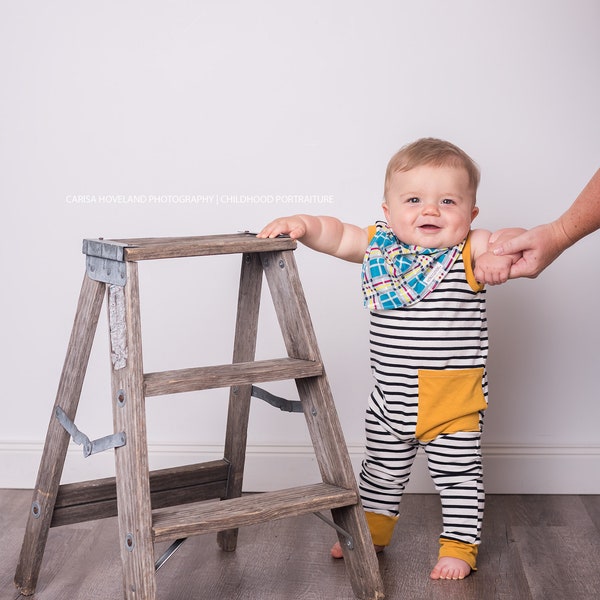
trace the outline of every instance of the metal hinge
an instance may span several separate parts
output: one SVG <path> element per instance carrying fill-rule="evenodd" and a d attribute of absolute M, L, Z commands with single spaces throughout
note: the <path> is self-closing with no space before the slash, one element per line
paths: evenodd
<path fill-rule="evenodd" d="M 83 453 L 84 457 L 110 449 L 120 447 L 126 445 L 126 436 L 125 432 L 120 432 L 91 441 L 86 435 L 79 430 L 66 414 L 63 409 L 57 406 L 55 410 L 55 415 L 59 422 L 63 427 L 71 436 L 74 442 L 79 445 L 83 445 Z"/>
<path fill-rule="evenodd" d="M 126 282 L 126 267 L 123 250 L 128 244 L 112 241 L 107 241 L 99 239 L 83 239 L 83 253 L 86 254 L 86 271 L 88 276 L 93 280 L 115 285 L 124 286 Z"/>

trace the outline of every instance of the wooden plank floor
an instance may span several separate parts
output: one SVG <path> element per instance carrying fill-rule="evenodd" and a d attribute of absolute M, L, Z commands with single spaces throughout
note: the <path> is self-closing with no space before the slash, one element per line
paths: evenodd
<path fill-rule="evenodd" d="M 439 499 L 434 495 L 407 495 L 403 501 L 401 519 L 392 544 L 379 558 L 387 600 L 597 600 L 600 596 L 600 496 L 520 496 L 488 495 L 484 526 L 484 542 L 480 552 L 479 571 L 462 582 L 430 581 L 427 576 L 436 556 L 440 519 Z M 240 532 L 238 548 L 233 554 L 218 550 L 214 534 L 189 539 L 156 575 L 160 600 L 322 600 L 353 600 L 343 561 L 330 560 L 328 550 L 335 537 L 328 525 L 311 515 L 243 528 Z M 122 595 L 116 519 L 110 519 L 55 528 L 50 533 L 35 600 L 121 600 Z M 31 492 L 22 490 L 0 490 L 0 600 L 24 600 L 12 583 L 20 548 Z M 156 547 L 159 555 L 168 544 L 162 543 Z"/>

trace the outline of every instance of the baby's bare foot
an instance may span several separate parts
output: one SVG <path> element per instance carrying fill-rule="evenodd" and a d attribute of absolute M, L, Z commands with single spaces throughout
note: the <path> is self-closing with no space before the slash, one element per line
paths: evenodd
<path fill-rule="evenodd" d="M 438 562 L 430 574 L 430 578 L 435 580 L 442 579 L 449 579 L 456 580 L 463 579 L 469 575 L 471 571 L 470 565 L 461 559 L 450 557 L 442 557 Z"/>
<path fill-rule="evenodd" d="M 343 558 L 343 554 L 341 546 L 339 542 L 336 542 L 332 548 L 331 549 L 331 556 L 334 558 L 339 559 Z M 376 545 L 374 547 L 376 553 L 380 553 L 384 550 L 384 546 L 380 546 Z"/>
<path fill-rule="evenodd" d="M 343 558 L 343 554 L 340 542 L 336 542 L 331 549 L 331 556 L 334 558 L 339 559 Z"/>

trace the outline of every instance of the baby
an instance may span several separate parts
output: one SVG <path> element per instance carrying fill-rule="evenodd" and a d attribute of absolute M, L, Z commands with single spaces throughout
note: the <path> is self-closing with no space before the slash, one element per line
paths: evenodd
<path fill-rule="evenodd" d="M 425 450 L 431 476 L 441 498 L 443 522 L 438 561 L 429 576 L 434 579 L 462 579 L 475 569 L 484 507 L 481 449 L 480 445 L 484 410 L 487 405 L 487 373 L 488 336 L 484 287 L 474 276 L 475 265 L 483 281 L 496 284 L 507 280 L 516 255 L 497 256 L 488 249 L 491 232 L 470 227 L 479 210 L 475 203 L 480 171 L 467 153 L 449 142 L 426 137 L 404 147 L 389 162 L 385 178 L 383 213 L 386 221 L 364 228 L 342 222 L 334 217 L 301 215 L 279 218 L 264 227 L 257 237 L 272 238 L 284 233 L 311 248 L 362 265 L 362 288 L 366 307 L 370 309 L 370 355 L 375 384 L 369 400 L 366 418 L 366 452 L 359 479 L 361 498 L 375 548 L 380 551 L 389 544 L 399 515 L 399 506 L 418 448 Z M 332 549 L 332 556 L 342 558 L 342 551 L 338 542 Z"/>

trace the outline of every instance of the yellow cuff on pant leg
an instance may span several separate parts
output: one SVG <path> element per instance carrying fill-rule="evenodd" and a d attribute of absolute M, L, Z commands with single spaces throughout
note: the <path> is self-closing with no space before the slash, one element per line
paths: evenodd
<path fill-rule="evenodd" d="M 389 545 L 391 540 L 394 529 L 399 517 L 370 512 L 365 512 L 366 519 L 372 538 L 374 545 L 379 546 L 385 546 Z"/>
<path fill-rule="evenodd" d="M 440 538 L 440 545 L 439 558 L 446 556 L 460 559 L 468 563 L 472 570 L 477 570 L 476 564 L 476 560 L 478 552 L 478 545 L 458 541 L 445 538 Z"/>

